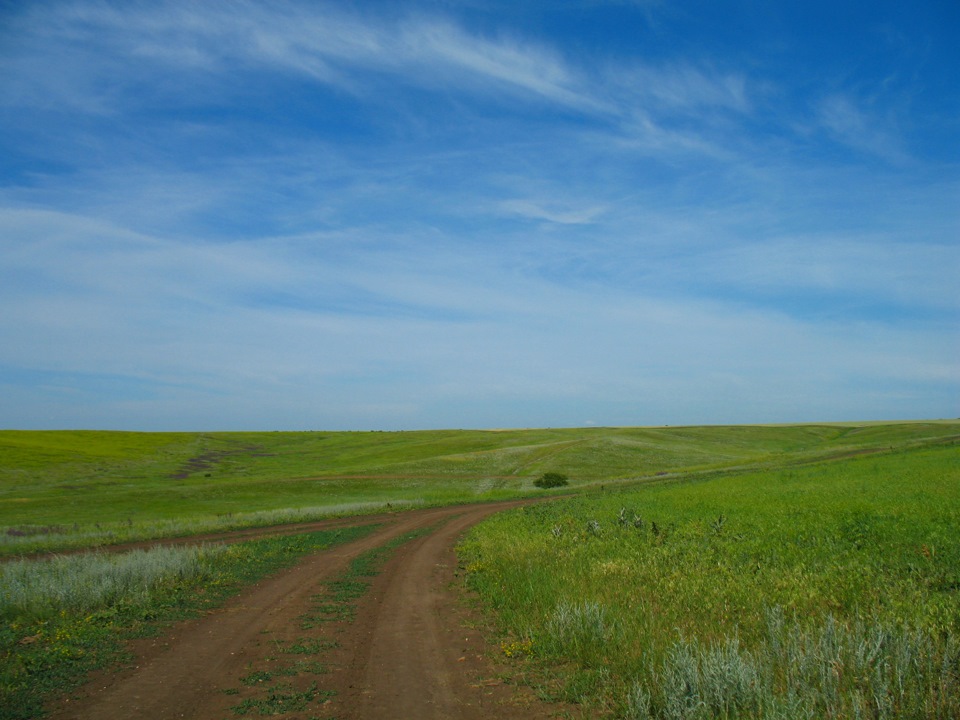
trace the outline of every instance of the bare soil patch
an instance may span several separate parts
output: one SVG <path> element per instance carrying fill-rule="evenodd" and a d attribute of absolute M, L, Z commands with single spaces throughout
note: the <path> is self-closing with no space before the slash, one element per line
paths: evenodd
<path fill-rule="evenodd" d="M 194 474 L 215 469 L 223 459 L 235 456 L 258 457 L 269 457 L 271 453 L 259 452 L 263 449 L 258 446 L 252 445 L 226 450 L 218 450 L 206 451 L 187 460 L 178 471 L 170 475 L 170 479 L 185 479 Z"/>

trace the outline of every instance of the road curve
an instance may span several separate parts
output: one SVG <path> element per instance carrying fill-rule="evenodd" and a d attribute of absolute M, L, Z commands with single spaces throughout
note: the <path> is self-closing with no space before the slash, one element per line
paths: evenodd
<path fill-rule="evenodd" d="M 550 718 L 550 710 L 516 688 L 498 683 L 486 641 L 478 630 L 463 623 L 467 611 L 452 585 L 456 566 L 453 545 L 466 529 L 495 512 L 523 502 L 506 502 L 429 509 L 399 513 L 365 538 L 310 555 L 293 567 L 265 579 L 201 618 L 173 625 L 166 636 L 133 643 L 134 661 L 121 670 L 97 672 L 85 686 L 50 709 L 53 720 L 102 720 L 111 718 L 220 720 L 238 716 L 243 703 L 271 702 L 271 716 L 285 718 L 333 717 L 360 720 L 519 718 Z M 433 527 L 432 531 L 400 547 L 356 607 L 356 614 L 347 622 L 323 623 L 305 630 L 304 621 L 326 584 L 337 578 L 357 556 L 408 532 Z M 309 671 L 292 674 L 289 669 L 294 660 Z M 291 647 L 306 646 L 307 650 L 296 656 L 286 655 Z M 250 678 L 263 677 L 271 689 L 257 686 Z M 248 717 L 258 717 L 260 706 L 250 704 Z M 311 699 L 297 706 L 298 692 Z"/>

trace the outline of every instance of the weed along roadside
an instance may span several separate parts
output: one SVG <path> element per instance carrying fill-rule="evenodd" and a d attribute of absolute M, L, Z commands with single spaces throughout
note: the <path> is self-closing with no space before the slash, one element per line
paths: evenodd
<path fill-rule="evenodd" d="M 457 548 L 470 585 L 493 611 L 503 633 L 502 653 L 539 684 L 541 697 L 578 703 L 585 711 L 626 718 L 799 718 L 960 718 L 960 453 L 956 444 L 914 448 L 891 454 L 853 457 L 831 463 L 717 477 L 705 482 L 666 485 L 567 499 L 501 513 L 475 527 Z"/>
<path fill-rule="evenodd" d="M 123 554 L 91 554 L 9 562 L 0 566 L 0 618 L 0 719 L 9 720 L 40 717 L 48 699 L 71 692 L 90 671 L 109 667 L 127 658 L 123 641 L 160 634 L 170 623 L 210 612 L 243 588 L 293 563 L 303 555 L 355 540 L 373 531 L 373 525 L 243 542 L 232 545 L 138 550 Z"/>

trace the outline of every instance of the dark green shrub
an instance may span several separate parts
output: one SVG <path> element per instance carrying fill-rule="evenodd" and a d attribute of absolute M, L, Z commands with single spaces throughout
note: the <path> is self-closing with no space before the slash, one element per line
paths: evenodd
<path fill-rule="evenodd" d="M 566 475 L 555 472 L 546 472 L 541 477 L 534 481 L 534 485 L 540 488 L 554 488 L 568 485 L 568 479 Z"/>

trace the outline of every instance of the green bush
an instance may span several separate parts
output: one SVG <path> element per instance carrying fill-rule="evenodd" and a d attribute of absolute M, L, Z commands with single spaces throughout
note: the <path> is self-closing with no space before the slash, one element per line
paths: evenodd
<path fill-rule="evenodd" d="M 540 488 L 554 488 L 568 485 L 568 479 L 566 475 L 555 472 L 546 472 L 541 477 L 534 481 L 534 485 Z"/>

